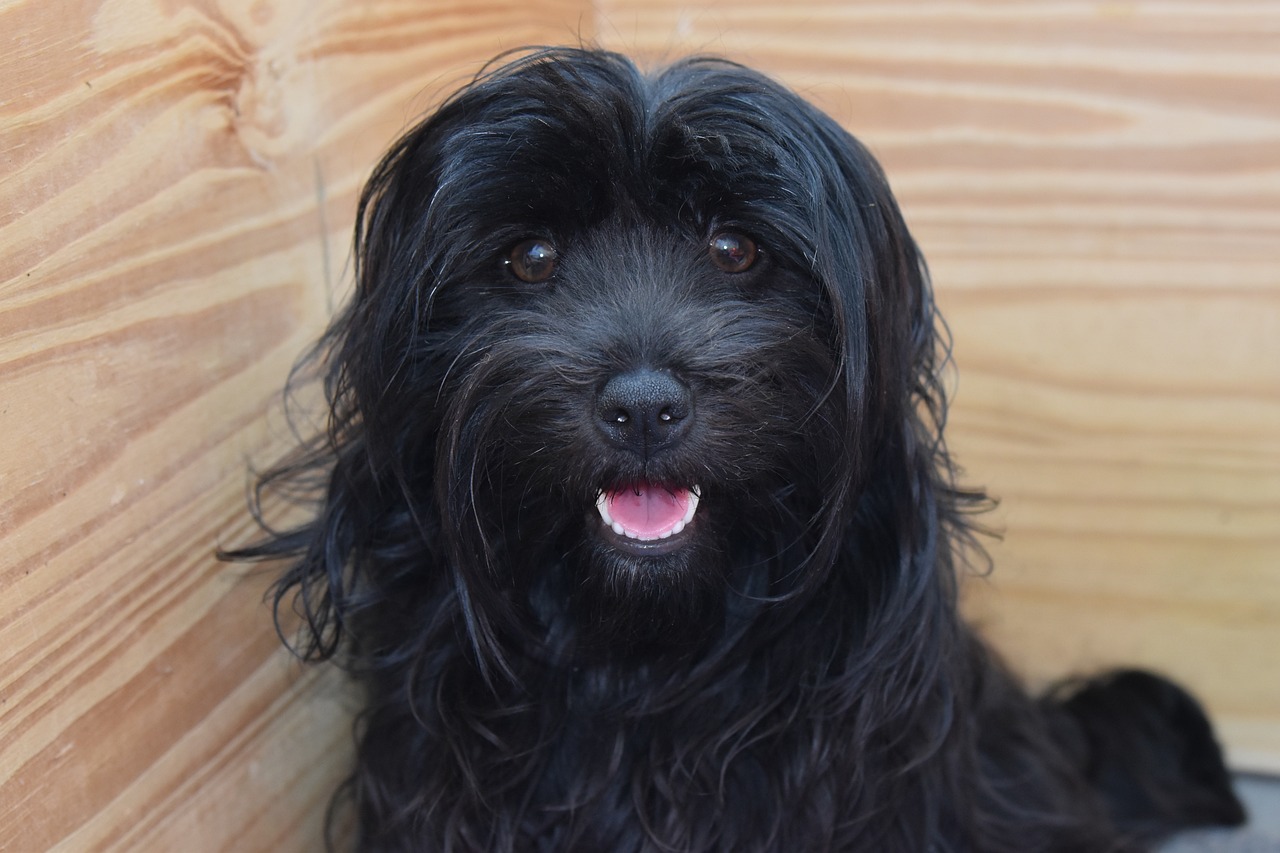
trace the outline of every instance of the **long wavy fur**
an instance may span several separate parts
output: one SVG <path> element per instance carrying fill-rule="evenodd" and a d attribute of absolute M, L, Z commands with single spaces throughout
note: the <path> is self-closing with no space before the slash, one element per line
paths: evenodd
<path fill-rule="evenodd" d="M 690 59 L 648 76 L 619 55 L 575 48 L 528 52 L 486 72 L 397 141 L 370 177 L 358 207 L 354 296 L 313 352 L 330 408 L 328 427 L 258 484 L 314 506 L 311 518 L 230 556 L 288 561 L 274 592 L 277 615 L 291 606 L 304 621 L 294 649 L 307 660 L 338 659 L 367 690 L 352 789 L 360 850 L 1095 851 L 1136 849 L 1185 823 L 1241 820 L 1212 735 L 1191 698 L 1157 677 L 1128 672 L 1031 700 L 956 616 L 957 555 L 971 545 L 971 515 L 986 497 L 958 489 L 941 433 L 947 407 L 938 375 L 946 355 L 923 262 L 875 160 L 830 118 L 767 78 L 724 60 Z M 687 387 L 696 412 L 680 443 L 641 455 L 602 438 L 594 402 L 610 377 L 643 367 L 673 374 Z M 621 553 L 601 536 L 594 503 L 603 488 L 636 481 L 697 484 L 703 497 L 683 548 L 655 558 Z M 557 247 L 555 275 L 532 284 L 514 277 L 502 260 L 529 237 Z M 747 234 L 761 252 L 752 268 L 729 274 L 706 259 L 710 234 Z M 1136 740 L 1168 758 L 1164 799 L 1122 760 Z M 1190 819 L 1176 793 L 1194 793 L 1202 808 Z"/>

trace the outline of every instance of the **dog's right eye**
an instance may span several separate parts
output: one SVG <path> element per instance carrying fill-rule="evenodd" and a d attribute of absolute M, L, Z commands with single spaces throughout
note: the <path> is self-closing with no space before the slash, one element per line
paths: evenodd
<path fill-rule="evenodd" d="M 515 277 L 526 283 L 538 283 L 547 281 L 554 272 L 558 255 L 556 248 L 545 240 L 531 239 L 519 243 L 511 249 L 505 263 Z"/>
<path fill-rule="evenodd" d="M 735 273 L 744 272 L 755 263 L 758 252 L 755 242 L 746 236 L 731 232 L 720 232 L 713 236 L 708 246 L 709 253 L 712 263 L 724 272 Z"/>

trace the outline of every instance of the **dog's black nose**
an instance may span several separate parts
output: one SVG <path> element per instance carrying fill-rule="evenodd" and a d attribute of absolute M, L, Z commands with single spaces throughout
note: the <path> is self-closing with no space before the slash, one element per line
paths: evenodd
<path fill-rule="evenodd" d="M 692 421 L 692 397 L 687 386 L 669 373 L 645 368 L 616 375 L 609 380 L 600 393 L 597 402 L 597 423 L 605 437 L 617 447 L 630 450 L 648 459 L 655 451 L 676 445 L 683 437 Z"/>

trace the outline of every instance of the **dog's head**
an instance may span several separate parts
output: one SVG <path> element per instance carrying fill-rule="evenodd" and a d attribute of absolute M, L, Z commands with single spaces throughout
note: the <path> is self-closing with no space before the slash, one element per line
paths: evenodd
<path fill-rule="evenodd" d="M 322 467 L 328 474 L 316 520 L 277 539 L 276 551 L 302 555 L 279 591 L 297 589 L 320 652 L 333 651 L 339 629 L 354 612 L 374 607 L 377 621 L 425 623 L 453 612 L 482 660 L 501 661 L 504 637 L 519 635 L 527 648 L 585 627 L 622 646 L 713 635 L 766 610 L 784 612 L 824 588 L 839 554 L 854 562 L 869 605 L 911 585 L 911 565 L 932 574 L 940 511 L 934 503 L 947 467 L 935 430 L 941 413 L 933 307 L 921 261 L 876 161 L 834 121 L 775 82 L 730 62 L 695 58 L 648 77 L 618 55 L 566 48 L 526 55 L 478 78 L 396 142 L 369 180 L 358 211 L 355 296 L 322 341 L 332 419 L 329 434 L 274 481 Z"/>

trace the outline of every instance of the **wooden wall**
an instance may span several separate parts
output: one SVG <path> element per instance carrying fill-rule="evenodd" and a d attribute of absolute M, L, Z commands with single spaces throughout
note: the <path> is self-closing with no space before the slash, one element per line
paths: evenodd
<path fill-rule="evenodd" d="M 350 700 L 333 675 L 296 667 L 278 648 L 261 598 L 266 579 L 213 561 L 214 544 L 245 539 L 245 460 L 269 460 L 284 433 L 273 399 L 290 365 L 342 296 L 354 195 L 381 148 L 413 118 L 504 47 L 594 40 L 653 62 L 694 50 L 729 54 L 778 75 L 830 110 L 879 153 L 930 261 L 961 366 L 951 440 L 971 479 L 1001 496 L 995 576 L 970 584 L 970 610 L 1032 680 L 1119 660 L 1155 665 L 1185 679 L 1209 699 L 1239 766 L 1280 769 L 1280 53 L 1280 4 L 1261 2 L 929 2 L 923 3 L 605 0 L 0 0 L 0 849 L 316 850 L 324 802 L 346 762 Z"/>

